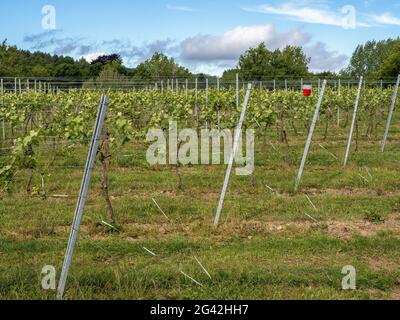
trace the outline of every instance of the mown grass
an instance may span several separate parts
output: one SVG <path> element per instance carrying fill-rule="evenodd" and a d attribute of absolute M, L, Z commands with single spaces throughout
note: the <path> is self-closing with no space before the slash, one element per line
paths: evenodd
<path fill-rule="evenodd" d="M 400 261 L 400 193 L 399 124 L 395 123 L 385 154 L 379 153 L 380 134 L 368 139 L 360 135 L 357 152 L 353 146 L 348 167 L 344 168 L 342 164 L 348 129 L 331 127 L 327 141 L 322 140 L 322 129 L 318 127 L 299 192 L 292 191 L 305 140 L 305 133 L 295 136 L 289 131 L 289 147 L 277 141 L 275 131 L 268 132 L 266 145 L 257 135 L 256 146 L 256 170 L 253 178 L 232 176 L 223 211 L 221 226 L 216 229 L 212 225 L 226 166 L 190 166 L 181 168 L 184 190 L 178 190 L 175 169 L 168 166 L 150 167 L 145 160 L 145 144 L 129 144 L 114 154 L 110 175 L 110 192 L 117 217 L 118 233 L 97 224 L 99 220 L 108 216 L 100 193 L 98 169 L 94 172 L 80 235 L 67 285 L 65 298 L 70 299 L 386 299 L 399 297 L 400 287 L 398 266 Z M 10 193 L 1 195 L 0 206 L 0 299 L 55 299 L 55 292 L 41 288 L 42 266 L 54 264 L 59 276 L 81 181 L 86 149 L 78 145 L 72 152 L 58 151 L 53 165 L 44 170 L 44 195 L 26 194 L 24 188 L 28 173 L 20 171 Z M 342 268 L 351 264 L 357 269 L 357 291 L 341 290 Z M 45 148 L 39 150 L 39 164 L 48 162 L 55 153 Z M 199 286 L 184 277 L 179 271 L 185 272 L 204 285 Z M 198 258 L 212 276 L 210 280 L 193 257 Z M 43 182 L 37 172 L 33 184 L 40 187 Z M 156 200 L 169 219 L 159 211 L 152 199 Z M 155 257 L 149 254 L 144 247 L 156 253 Z"/>

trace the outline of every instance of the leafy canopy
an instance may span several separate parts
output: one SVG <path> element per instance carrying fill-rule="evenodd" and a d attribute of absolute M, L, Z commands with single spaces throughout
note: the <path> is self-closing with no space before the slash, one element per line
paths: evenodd
<path fill-rule="evenodd" d="M 347 69 L 342 72 L 342 74 L 349 77 L 356 78 L 363 76 L 369 78 L 375 78 L 379 77 L 379 72 L 384 62 L 388 57 L 395 49 L 399 42 L 399 39 L 386 39 L 388 40 L 376 41 L 368 41 L 364 44 L 357 46 L 351 58 L 350 63 Z M 386 64 L 391 62 L 388 61 Z"/>
<path fill-rule="evenodd" d="M 133 70 L 134 78 L 141 79 L 152 80 L 156 81 L 165 78 L 188 78 L 192 76 L 188 69 L 178 65 L 173 58 L 169 58 L 165 55 L 156 51 L 151 58 L 141 63 Z"/>
<path fill-rule="evenodd" d="M 241 78 L 245 80 L 257 80 L 275 78 L 286 78 L 304 76 L 308 76 L 308 65 L 311 59 L 306 56 L 301 47 L 288 46 L 281 50 L 277 49 L 271 52 L 266 46 L 265 43 L 261 43 L 258 47 L 247 50 L 244 54 L 240 56 L 238 67 Z"/>
<path fill-rule="evenodd" d="M 380 78 L 393 77 L 397 77 L 400 72 L 400 41 L 393 49 L 393 50 L 385 59 L 380 67 L 378 74 Z"/>

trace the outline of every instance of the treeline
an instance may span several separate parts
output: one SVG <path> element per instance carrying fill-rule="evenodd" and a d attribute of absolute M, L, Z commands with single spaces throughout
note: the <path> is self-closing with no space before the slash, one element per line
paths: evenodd
<path fill-rule="evenodd" d="M 288 46 L 282 50 L 277 49 L 273 51 L 268 50 L 263 42 L 256 48 L 252 48 L 247 51 L 239 58 L 239 62 L 237 68 L 225 71 L 223 77 L 224 79 L 231 80 L 235 79 L 237 72 L 243 80 L 279 79 L 305 77 L 312 78 L 327 78 L 331 79 L 346 78 L 357 78 L 361 76 L 370 79 L 380 79 L 397 77 L 400 72 L 400 38 L 380 41 L 369 41 L 364 44 L 357 46 L 350 60 L 349 66 L 338 73 L 328 71 L 320 73 L 315 73 L 309 72 L 308 66 L 311 60 L 303 51 L 301 47 L 296 47 Z"/>
<path fill-rule="evenodd" d="M 182 78 L 194 76 L 189 70 L 178 65 L 174 60 L 160 53 L 156 53 L 148 60 L 140 64 L 135 68 L 128 68 L 124 66 L 121 58 L 118 54 L 114 54 L 101 56 L 89 63 L 84 59 L 76 60 L 70 57 L 61 56 L 40 52 L 32 52 L 25 50 L 21 50 L 14 46 L 8 45 L 4 40 L 0 46 L 0 77 L 42 77 L 63 78 L 86 79 L 109 78 L 123 78 L 157 80 L 161 78 Z"/>
<path fill-rule="evenodd" d="M 237 72 L 242 80 L 247 80 L 282 79 L 293 77 L 308 77 L 310 74 L 308 67 L 310 60 L 303 51 L 301 47 L 288 46 L 282 50 L 277 49 L 271 52 L 266 46 L 265 43 L 261 43 L 258 47 L 247 50 L 244 54 L 240 56 L 237 68 L 225 71 L 223 75 L 223 80 L 231 80 L 235 79 Z"/>
<path fill-rule="evenodd" d="M 378 79 L 396 77 L 400 72 L 400 38 L 395 39 L 390 39 L 379 41 L 368 41 L 362 45 L 358 45 L 351 58 L 349 66 L 345 69 L 341 71 L 341 75 L 349 77 L 356 77 L 363 76 L 368 78 Z"/>
<path fill-rule="evenodd" d="M 5 40 L 0 46 L 0 76 L 5 77 L 77 77 L 90 76 L 92 72 L 89 62 L 88 64 L 84 59 L 77 61 L 70 57 L 66 57 L 39 52 L 32 52 L 25 50 L 21 50 L 14 46 L 8 46 Z"/>
<path fill-rule="evenodd" d="M 223 81 L 234 81 L 238 72 L 242 80 L 252 80 L 296 78 L 356 78 L 362 76 L 371 79 L 379 79 L 396 77 L 400 72 L 400 38 L 380 41 L 369 41 L 364 44 L 357 46 L 350 60 L 349 66 L 338 73 L 328 71 L 316 74 L 309 71 L 310 58 L 306 55 L 301 47 L 289 46 L 281 50 L 269 50 L 264 42 L 255 48 L 251 48 L 241 55 L 236 68 L 225 71 L 222 77 Z M 205 74 L 193 74 L 186 68 L 181 66 L 172 58 L 157 52 L 150 58 L 134 68 L 127 68 L 118 54 L 112 54 L 99 57 L 90 63 L 83 59 L 77 60 L 67 57 L 38 52 L 32 52 L 19 49 L 15 46 L 8 46 L 5 40 L 0 46 L 0 77 L 38 77 L 71 78 L 104 80 L 111 79 L 126 79 L 156 81 L 163 79 L 180 78 L 198 78 L 200 82 L 206 78 L 215 78 Z"/>

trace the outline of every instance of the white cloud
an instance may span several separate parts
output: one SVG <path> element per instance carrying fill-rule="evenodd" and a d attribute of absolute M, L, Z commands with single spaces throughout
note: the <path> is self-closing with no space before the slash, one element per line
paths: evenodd
<path fill-rule="evenodd" d="M 349 57 L 347 55 L 339 53 L 338 51 L 331 51 L 327 49 L 327 44 L 320 42 L 318 42 L 311 46 L 304 47 L 304 50 L 307 56 L 311 57 L 311 61 L 309 66 L 311 71 L 315 72 L 332 71 L 337 72 L 346 67 L 349 61 Z"/>
<path fill-rule="evenodd" d="M 201 73 L 218 76 L 222 76 L 223 72 L 228 69 L 235 67 L 235 64 L 233 63 L 222 65 L 212 63 L 208 63 L 202 64 L 204 63 L 200 64 L 192 64 L 188 65 L 189 69 L 194 73 Z"/>
<path fill-rule="evenodd" d="M 35 49 L 82 58 L 90 62 L 102 54 L 119 53 L 127 66 L 133 67 L 151 56 L 155 51 L 162 52 L 174 58 L 180 63 L 186 66 L 192 71 L 220 75 L 225 70 L 236 66 L 239 56 L 250 48 L 258 46 L 263 41 L 269 50 L 281 49 L 288 45 L 302 46 L 307 54 L 312 58 L 310 66 L 311 71 L 338 70 L 344 66 L 349 58 L 335 51 L 329 51 L 324 43 L 313 43 L 311 35 L 298 28 L 282 31 L 277 30 L 271 23 L 266 25 L 238 26 L 222 34 L 210 35 L 196 35 L 179 42 L 173 39 L 167 39 L 139 44 L 134 43 L 128 39 L 113 39 L 100 42 L 89 42 L 84 39 L 68 37 L 63 34 L 50 33 L 31 35 L 27 36 L 23 39 Z"/>
<path fill-rule="evenodd" d="M 357 21 L 356 11 L 354 7 L 350 5 L 346 5 L 338 10 L 333 10 L 329 8 L 317 8 L 304 6 L 302 7 L 298 5 L 290 3 L 287 3 L 280 6 L 262 5 L 251 7 L 242 8 L 244 11 L 280 15 L 286 16 L 294 20 L 309 23 L 328 25 L 340 27 L 347 29 L 353 29 L 357 27 L 365 27 L 370 26 L 366 23 Z"/>
<path fill-rule="evenodd" d="M 168 10 L 178 11 L 187 12 L 196 12 L 197 10 L 193 8 L 189 7 L 182 6 L 178 6 L 167 4 L 166 7 Z"/>
<path fill-rule="evenodd" d="M 400 26 L 400 18 L 396 17 L 389 13 L 382 13 L 384 14 L 376 15 L 369 15 L 370 20 L 375 23 L 377 23 L 383 25 L 395 25 Z"/>
<path fill-rule="evenodd" d="M 80 59 L 84 58 L 83 59 L 90 63 L 94 60 L 101 56 L 106 55 L 106 53 L 102 52 L 97 52 L 95 53 L 91 53 L 80 56 L 79 59 Z"/>
<path fill-rule="evenodd" d="M 245 27 L 240 26 L 228 31 L 221 35 L 198 35 L 182 41 L 181 46 L 180 60 L 184 63 L 189 64 L 190 69 L 197 71 L 203 70 L 212 74 L 219 75 L 226 69 L 235 67 L 240 55 L 250 48 L 258 46 L 262 42 L 264 42 L 269 50 L 282 49 L 287 45 L 302 46 L 307 56 L 311 57 L 310 70 L 315 72 L 319 72 L 327 70 L 332 71 L 338 71 L 347 65 L 349 57 L 336 51 L 330 51 L 323 42 L 311 43 L 312 37 L 300 29 L 294 29 L 284 32 L 278 32 L 271 23 L 266 25 L 249 26 Z"/>
<path fill-rule="evenodd" d="M 140 44 L 135 44 L 130 40 L 117 38 L 100 42 L 89 41 L 86 39 L 67 36 L 61 31 L 56 30 L 52 31 L 48 31 L 37 34 L 31 34 L 25 35 L 23 41 L 29 45 L 32 50 L 40 50 L 59 55 L 68 55 L 79 59 L 83 57 L 89 62 L 101 55 L 113 53 L 119 54 L 123 58 L 124 64 L 130 67 L 134 66 L 148 58 L 155 52 L 161 52 L 166 54 L 173 55 L 178 50 L 173 46 L 177 46 L 175 40 L 169 39 L 159 40 L 151 42 L 147 42 Z"/>
<path fill-rule="evenodd" d="M 181 43 L 181 55 L 182 59 L 190 61 L 203 61 L 232 60 L 236 61 L 240 55 L 250 48 L 258 46 L 261 42 L 265 42 L 266 46 L 270 49 L 282 48 L 288 45 L 293 45 L 297 46 L 310 41 L 310 36 L 306 33 L 302 32 L 298 29 L 294 29 L 286 32 L 277 32 L 271 23 L 266 25 L 246 26 L 248 27 L 239 26 L 221 35 L 199 35 L 188 38 Z"/>

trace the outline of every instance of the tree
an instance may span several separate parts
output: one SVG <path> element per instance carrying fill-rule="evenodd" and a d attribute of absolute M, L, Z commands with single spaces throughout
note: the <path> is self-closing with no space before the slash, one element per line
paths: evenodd
<path fill-rule="evenodd" d="M 7 77 L 69 77 L 84 76 L 88 75 L 89 63 L 85 61 L 76 61 L 70 57 L 58 56 L 40 52 L 30 52 L 26 50 L 21 50 L 14 46 L 9 46 L 6 41 L 3 41 L 0 46 L 0 76 Z"/>
<path fill-rule="evenodd" d="M 158 80 L 164 78 L 188 78 L 192 76 L 188 69 L 178 65 L 173 58 L 169 58 L 165 55 L 156 51 L 151 58 L 140 64 L 136 67 L 133 71 L 134 78 L 152 80 Z"/>
<path fill-rule="evenodd" d="M 400 41 L 393 49 L 392 53 L 388 55 L 381 65 L 379 70 L 378 75 L 380 78 L 391 77 L 397 77 L 400 73 Z"/>
<path fill-rule="evenodd" d="M 225 71 L 224 72 L 222 76 L 222 80 L 225 81 L 235 81 L 236 77 L 236 74 L 239 73 L 239 69 L 233 68 L 235 69 L 229 69 Z"/>
<path fill-rule="evenodd" d="M 259 80 L 263 78 L 269 77 L 273 77 L 273 53 L 266 48 L 265 43 L 261 43 L 257 48 L 251 48 L 244 53 L 244 54 L 240 56 L 239 61 L 238 69 L 241 77 L 246 80 Z"/>
<path fill-rule="evenodd" d="M 108 55 L 103 55 L 98 57 L 91 62 L 90 67 L 90 75 L 91 77 L 95 77 L 99 76 L 101 72 L 104 68 L 107 65 L 112 64 L 114 69 L 120 74 L 126 75 L 128 72 L 127 68 L 123 66 L 123 62 L 121 56 L 117 54 L 112 54 Z"/>
<path fill-rule="evenodd" d="M 314 73 L 310 74 L 311 78 L 316 79 L 340 79 L 339 73 L 338 75 L 337 73 L 330 71 L 323 71 L 325 72 Z"/>
<path fill-rule="evenodd" d="M 82 71 L 78 65 L 74 63 L 61 63 L 55 67 L 54 74 L 55 77 L 81 77 L 82 75 Z"/>
<path fill-rule="evenodd" d="M 94 65 L 99 64 L 104 65 L 115 62 L 119 64 L 122 64 L 122 59 L 120 55 L 116 54 L 112 54 L 108 55 L 103 55 L 98 57 L 91 62 L 91 65 Z"/>
<path fill-rule="evenodd" d="M 104 66 L 97 79 L 97 80 L 101 81 L 112 80 L 120 80 L 126 78 L 118 72 L 119 67 L 119 63 L 116 61 L 113 62 L 108 64 Z"/>
<path fill-rule="evenodd" d="M 383 62 L 394 49 L 399 42 L 399 39 L 386 39 L 388 40 L 376 41 L 367 41 L 365 44 L 357 46 L 351 58 L 349 67 L 341 74 L 346 74 L 350 77 L 358 77 L 363 76 L 369 78 L 374 78 L 378 77 L 378 72 Z"/>
<path fill-rule="evenodd" d="M 296 77 L 307 76 L 309 72 L 308 69 L 308 65 L 312 59 L 306 56 L 301 47 L 287 46 L 282 51 L 278 50 L 275 50 L 273 55 L 275 63 L 273 65 L 276 73 L 275 77 L 280 78 L 290 77 L 291 76 Z"/>
<path fill-rule="evenodd" d="M 34 77 L 50 77 L 51 75 L 49 69 L 44 66 L 40 65 L 36 65 L 32 68 L 31 72 L 29 76 Z"/>
<path fill-rule="evenodd" d="M 102 70 L 100 71 L 98 76 L 94 80 L 83 83 L 83 87 L 88 89 L 91 88 L 120 88 L 120 81 L 124 81 L 128 79 L 125 75 L 119 73 L 120 65 L 118 61 L 113 61 L 103 66 Z"/>
<path fill-rule="evenodd" d="M 241 78 L 245 80 L 259 80 L 267 78 L 280 78 L 304 76 L 308 75 L 308 66 L 310 59 L 306 57 L 301 47 L 288 46 L 282 50 L 276 49 L 275 51 L 271 51 L 266 48 L 265 43 L 261 43 L 257 48 L 251 48 L 242 55 L 240 57 L 238 67 Z"/>

